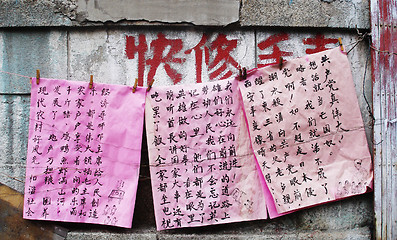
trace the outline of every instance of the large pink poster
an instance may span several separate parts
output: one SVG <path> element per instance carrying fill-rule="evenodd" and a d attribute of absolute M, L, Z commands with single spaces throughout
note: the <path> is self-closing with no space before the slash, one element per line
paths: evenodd
<path fill-rule="evenodd" d="M 148 94 L 146 100 L 146 126 L 153 197 L 157 230 L 175 228 L 197 226 L 261 219 L 265 219 L 267 216 L 265 200 L 254 156 L 250 145 L 245 118 L 243 114 L 241 98 L 236 80 L 232 79 L 217 82 L 168 87 L 153 87 Z"/>
<path fill-rule="evenodd" d="M 339 48 L 330 50 L 285 62 L 280 71 L 277 66 L 270 66 L 250 71 L 246 80 L 239 83 L 244 103 L 244 110 L 247 118 L 252 146 L 267 186 L 274 200 L 275 210 L 279 213 L 283 213 L 314 205 L 339 199 L 366 192 L 368 187 L 372 188 L 373 175 L 371 157 L 369 153 L 360 111 L 351 74 L 350 67 L 346 54 L 341 52 Z"/>
<path fill-rule="evenodd" d="M 91 90 L 88 83 L 62 80 L 40 79 L 39 85 L 34 78 L 32 82 L 29 134 L 25 190 L 24 219 L 64 221 L 103 224 L 124 227 L 131 227 L 139 173 L 145 97 L 145 88 L 138 88 L 136 92 L 132 94 L 131 87 L 96 83 Z"/>

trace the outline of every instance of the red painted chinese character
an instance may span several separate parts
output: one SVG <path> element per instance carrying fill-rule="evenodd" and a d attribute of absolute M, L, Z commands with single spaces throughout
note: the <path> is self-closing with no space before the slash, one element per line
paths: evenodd
<path fill-rule="evenodd" d="M 260 50 L 264 50 L 268 48 L 273 47 L 273 52 L 269 54 L 266 54 L 258 55 L 260 60 L 265 60 L 269 59 L 273 61 L 270 62 L 265 64 L 258 64 L 258 67 L 262 67 L 273 64 L 279 61 L 280 56 L 292 56 L 292 52 L 281 51 L 277 45 L 277 43 L 281 42 L 282 41 L 288 40 L 289 38 L 288 34 L 284 33 L 280 33 L 271 36 L 265 40 L 259 43 L 258 42 L 258 47 Z"/>
<path fill-rule="evenodd" d="M 195 51 L 196 71 L 196 81 L 197 83 L 201 83 L 202 81 L 201 77 L 202 71 L 202 64 L 203 52 L 204 50 L 205 58 L 205 62 L 208 67 L 209 61 L 209 48 L 207 47 L 205 47 L 205 45 L 208 39 L 208 36 L 205 34 L 203 34 L 202 38 L 198 44 L 194 47 L 185 51 L 185 54 L 189 54 L 193 51 Z"/>
<path fill-rule="evenodd" d="M 139 86 L 143 86 L 143 82 L 145 67 L 145 54 L 148 49 L 145 35 L 141 34 L 139 36 L 139 43 L 137 46 L 135 43 L 135 37 L 130 36 L 126 36 L 126 54 L 128 59 L 133 59 L 135 58 L 135 54 L 138 53 L 138 84 Z"/>
<path fill-rule="evenodd" d="M 329 44 L 334 44 L 338 43 L 338 39 L 330 38 L 325 38 L 324 35 L 320 34 L 318 34 L 314 37 L 316 38 L 309 38 L 303 39 L 303 43 L 306 45 L 315 45 L 315 48 L 313 49 L 306 49 L 306 53 L 309 54 L 315 53 L 329 49 L 331 48 L 326 48 L 326 45 Z"/>
<path fill-rule="evenodd" d="M 228 64 L 232 65 L 233 67 L 237 69 L 239 65 L 230 54 L 237 46 L 237 39 L 229 40 L 227 39 L 225 34 L 219 34 L 215 40 L 211 44 L 209 48 L 207 45 L 208 37 L 205 33 L 203 36 L 199 43 L 194 47 L 185 51 L 185 54 L 189 54 L 193 51 L 195 51 L 196 67 L 196 80 L 198 83 L 202 82 L 202 72 L 203 54 L 204 52 L 205 62 L 208 67 L 208 71 L 212 71 L 209 76 L 212 80 L 218 77 L 223 73 L 225 73 L 219 79 L 225 79 L 230 77 L 234 73 L 228 69 Z M 210 64 L 209 59 L 210 51 L 216 51 L 216 55 Z M 216 66 L 221 63 L 221 64 L 217 69 Z"/>
<path fill-rule="evenodd" d="M 159 33 L 157 38 L 151 42 L 150 47 L 153 52 L 153 57 L 145 62 L 151 67 L 148 74 L 148 83 L 153 79 L 160 64 L 164 64 L 164 68 L 169 77 L 173 80 L 174 84 L 180 82 L 183 76 L 170 66 L 170 63 L 175 63 L 182 64 L 186 59 L 177 58 L 173 56 L 180 51 L 183 47 L 183 43 L 181 39 L 167 39 L 163 33 Z M 164 57 L 163 55 L 164 51 L 169 48 L 168 52 Z"/>
<path fill-rule="evenodd" d="M 212 42 L 210 49 L 212 51 L 216 50 L 217 54 L 209 66 L 209 71 L 213 70 L 220 62 L 224 61 L 222 65 L 218 68 L 210 73 L 210 79 L 214 79 L 221 75 L 226 69 L 227 72 L 219 79 L 225 79 L 230 77 L 233 73 L 232 71 L 227 69 L 227 64 L 231 64 L 234 68 L 238 69 L 239 65 L 229 53 L 236 48 L 238 43 L 237 39 L 229 40 L 227 39 L 225 34 L 219 34 L 217 38 Z"/>

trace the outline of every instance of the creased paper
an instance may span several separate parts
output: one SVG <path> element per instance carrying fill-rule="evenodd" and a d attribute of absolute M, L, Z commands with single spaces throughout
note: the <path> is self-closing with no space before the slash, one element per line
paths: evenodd
<path fill-rule="evenodd" d="M 24 219 L 64 221 L 101 224 L 125 227 L 131 227 L 139 173 L 144 111 L 145 89 L 139 87 L 133 95 L 130 87 L 96 83 L 89 89 L 88 83 L 62 80 L 52 80 L 41 78 L 38 86 L 34 78 L 32 82 L 30 118 L 26 178 L 24 210 Z"/>
<path fill-rule="evenodd" d="M 217 224 L 267 218 L 264 196 L 249 139 L 241 103 L 241 97 L 235 80 L 225 80 L 211 83 L 166 87 L 153 87 L 146 99 L 146 124 L 153 197 L 157 230 L 184 227 Z"/>
<path fill-rule="evenodd" d="M 252 145 L 262 174 L 268 189 L 274 200 L 275 209 L 269 211 L 271 217 L 283 213 L 331 201 L 366 192 L 367 187 L 372 188 L 373 175 L 371 158 L 368 149 L 364 128 L 347 57 L 339 48 L 330 50 L 288 61 L 284 63 L 281 71 L 276 65 L 254 70 L 249 73 L 247 80 L 239 83 L 244 103 L 244 109 L 248 123 Z"/>

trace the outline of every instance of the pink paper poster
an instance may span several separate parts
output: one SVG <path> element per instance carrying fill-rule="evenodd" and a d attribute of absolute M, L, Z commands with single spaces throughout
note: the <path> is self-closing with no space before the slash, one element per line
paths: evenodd
<path fill-rule="evenodd" d="M 283 64 L 282 71 L 276 66 L 271 66 L 251 71 L 246 81 L 239 82 L 250 133 L 251 142 L 262 174 L 269 190 L 272 195 L 277 213 L 283 213 L 367 192 L 367 187 L 372 188 L 373 174 L 371 158 L 368 148 L 363 124 L 347 57 L 339 48 L 330 50 L 289 61 Z"/>
<path fill-rule="evenodd" d="M 147 95 L 146 100 L 146 124 L 153 197 L 157 230 L 185 227 L 189 227 L 261 219 L 267 218 L 265 200 L 249 139 L 247 127 L 242 107 L 241 99 L 236 80 L 224 80 L 210 83 L 167 87 L 153 87 Z"/>
<path fill-rule="evenodd" d="M 124 227 L 131 227 L 139 173 L 145 97 L 146 89 L 140 88 L 133 94 L 130 87 L 96 83 L 91 90 L 88 83 L 62 80 L 41 79 L 39 84 L 33 79 L 31 94 L 31 103 L 27 163 L 24 208 L 23 218 L 28 219 L 62 221 L 100 224 Z"/>

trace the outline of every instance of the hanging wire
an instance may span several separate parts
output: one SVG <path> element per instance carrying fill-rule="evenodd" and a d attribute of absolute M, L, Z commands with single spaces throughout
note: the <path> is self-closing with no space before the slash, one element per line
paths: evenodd
<path fill-rule="evenodd" d="M 15 177 L 10 176 L 4 173 L 5 172 L 0 172 L 0 174 L 1 174 L 13 180 L 23 183 L 24 183 L 26 182 Z"/>
<path fill-rule="evenodd" d="M 382 53 L 387 53 L 389 55 L 397 55 L 397 53 L 388 51 L 380 50 L 376 48 L 371 45 L 370 44 L 370 48 L 377 52 Z"/>
<path fill-rule="evenodd" d="M 359 37 L 359 39 L 354 43 L 352 44 L 354 44 L 352 48 L 348 51 L 347 52 L 348 55 L 350 52 L 351 51 L 361 42 L 370 34 L 367 32 L 363 34 L 361 33 L 357 30 Z"/>
<path fill-rule="evenodd" d="M 367 107 L 366 108 L 372 120 L 370 124 L 369 125 L 365 124 L 367 126 L 372 127 L 375 125 L 384 124 L 382 123 L 375 123 L 375 118 L 371 109 L 371 106 L 365 94 L 365 83 L 367 71 L 368 63 L 370 56 L 370 52 L 366 60 L 364 72 L 363 83 L 363 96 L 367 105 Z M 347 55 L 348 54 L 361 42 L 367 37 L 368 37 L 372 34 L 367 32 L 361 34 L 357 28 L 358 41 L 354 42 L 346 45 L 349 46 L 354 45 L 347 51 Z M 386 53 L 390 55 L 397 55 L 397 53 L 387 51 L 383 51 L 378 49 L 374 47 L 369 43 L 369 47 L 373 50 L 380 53 Z M 15 73 L 0 70 L 1 73 L 3 73 L 11 75 L 25 78 L 32 79 L 32 77 L 27 76 Z M 19 179 L 6 174 L 4 172 L 0 172 L 0 174 L 1 174 L 13 180 L 23 183 L 25 183 L 25 181 Z M 143 181 L 150 180 L 150 176 L 139 175 L 139 181 Z M 148 167 L 151 165 L 143 164 L 145 165 L 141 165 L 141 167 Z M 382 141 L 379 143 L 374 143 L 374 145 L 379 145 Z M 149 150 L 143 149 L 146 153 Z"/>
<path fill-rule="evenodd" d="M 375 120 L 375 118 L 372 111 L 371 106 L 365 94 L 365 82 L 367 70 L 368 63 L 370 56 L 370 50 L 369 52 L 366 61 L 364 71 L 363 84 L 363 96 L 367 105 L 367 108 L 366 108 L 373 122 L 372 123 L 371 125 L 372 127 Z"/>
<path fill-rule="evenodd" d="M 31 77 L 19 74 L 15 73 L 8 72 L 0 70 L 0 72 L 11 75 L 13 75 L 17 76 L 31 79 Z"/>

